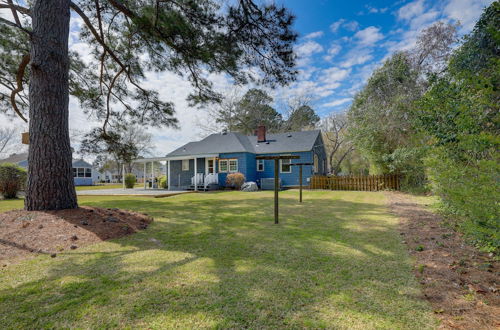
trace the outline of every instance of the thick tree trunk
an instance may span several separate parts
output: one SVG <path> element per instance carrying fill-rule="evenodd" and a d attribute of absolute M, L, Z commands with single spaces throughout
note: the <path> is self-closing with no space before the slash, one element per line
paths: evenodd
<path fill-rule="evenodd" d="M 77 201 L 72 172 L 72 152 L 70 146 L 68 123 L 68 104 L 69 100 L 68 81 L 69 68 L 68 43 L 70 16 L 70 0 L 36 0 L 33 5 L 32 14 L 33 34 L 31 38 L 31 61 L 29 97 L 30 101 L 29 122 L 29 141 L 28 180 L 25 203 L 25 209 L 30 210 L 45 210 L 77 208 Z"/>

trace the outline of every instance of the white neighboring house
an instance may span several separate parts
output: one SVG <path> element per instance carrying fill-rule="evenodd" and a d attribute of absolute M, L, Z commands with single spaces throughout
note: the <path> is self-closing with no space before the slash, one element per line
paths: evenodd
<path fill-rule="evenodd" d="M 75 159 L 72 161 L 73 167 L 73 174 L 75 186 L 86 186 L 95 184 L 99 180 L 99 176 L 93 168 L 91 164 L 82 159 Z M 28 168 L 28 153 L 23 153 L 19 154 L 12 154 L 7 158 L 0 160 L 0 163 L 13 163 L 17 165 L 26 169 Z"/>

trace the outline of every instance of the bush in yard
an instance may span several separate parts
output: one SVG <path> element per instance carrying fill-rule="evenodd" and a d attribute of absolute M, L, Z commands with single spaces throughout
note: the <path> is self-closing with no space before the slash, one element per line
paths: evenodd
<path fill-rule="evenodd" d="M 470 240 L 483 250 L 489 252 L 498 252 L 500 248 L 500 234 L 499 225 L 500 205 L 497 200 L 500 193 L 500 163 L 496 160 L 475 160 L 469 159 L 469 165 L 465 166 L 448 156 L 445 148 L 436 148 L 431 156 L 426 159 L 426 163 L 433 191 L 441 197 L 442 209 L 460 230 L 465 233 Z"/>
<path fill-rule="evenodd" d="M 168 188 L 167 187 L 167 177 L 164 175 L 159 178 L 159 188 L 164 189 Z"/>
<path fill-rule="evenodd" d="M 232 173 L 227 175 L 226 182 L 226 186 L 229 187 L 233 187 L 238 190 L 239 190 L 245 181 L 245 177 L 242 173 L 238 172 L 234 173 Z"/>
<path fill-rule="evenodd" d="M 125 186 L 128 190 L 129 189 L 133 188 L 136 182 L 136 176 L 133 174 L 130 173 L 125 175 Z"/>
<path fill-rule="evenodd" d="M 14 164 L 8 163 L 0 164 L 0 192 L 5 199 L 11 199 L 17 197 L 17 192 L 23 189 L 26 181 L 27 176 L 26 171 L 22 168 Z"/>

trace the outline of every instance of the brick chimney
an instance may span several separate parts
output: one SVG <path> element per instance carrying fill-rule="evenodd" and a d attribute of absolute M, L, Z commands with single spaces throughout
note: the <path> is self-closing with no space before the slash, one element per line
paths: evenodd
<path fill-rule="evenodd" d="M 266 140 L 266 127 L 263 125 L 259 125 L 257 129 L 257 142 L 265 142 Z"/>

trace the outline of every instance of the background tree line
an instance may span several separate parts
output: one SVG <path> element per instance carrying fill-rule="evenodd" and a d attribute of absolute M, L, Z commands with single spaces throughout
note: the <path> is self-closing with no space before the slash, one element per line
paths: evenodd
<path fill-rule="evenodd" d="M 208 109 L 207 114 L 207 118 L 198 121 L 198 125 L 206 134 L 217 133 L 222 131 L 237 132 L 247 135 L 253 134 L 258 125 L 265 125 L 269 133 L 276 133 L 292 131 L 299 131 L 309 129 L 314 129 L 319 122 L 320 118 L 312 107 L 310 98 L 306 96 L 296 97 L 289 101 L 283 114 L 279 112 L 274 105 L 274 99 L 266 91 L 256 88 L 252 88 L 242 95 L 237 90 L 233 90 L 225 94 L 221 102 Z"/>
<path fill-rule="evenodd" d="M 397 173 L 403 175 L 407 188 L 430 189 L 441 197 L 445 211 L 453 214 L 458 226 L 481 247 L 490 251 L 496 251 L 500 245 L 500 205 L 498 201 L 500 194 L 500 167 L 498 150 L 500 145 L 499 87 L 500 77 L 500 3 L 496 1 L 486 8 L 472 31 L 462 39 L 457 48 L 456 26 L 439 22 L 421 32 L 415 47 L 408 51 L 395 53 L 374 72 L 363 89 L 356 94 L 347 114 L 348 125 L 347 134 L 354 147 L 369 164 L 371 173 Z"/>

